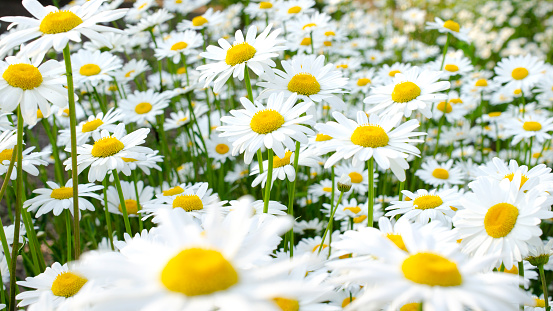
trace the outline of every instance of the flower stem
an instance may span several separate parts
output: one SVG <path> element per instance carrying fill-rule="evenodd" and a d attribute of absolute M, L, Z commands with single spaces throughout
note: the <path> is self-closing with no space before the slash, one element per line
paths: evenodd
<path fill-rule="evenodd" d="M 374 195 L 374 158 L 371 157 L 368 161 L 369 186 L 368 191 L 368 222 L 367 226 L 369 227 L 373 227 L 373 223 Z"/>
<path fill-rule="evenodd" d="M 8 183 L 10 182 L 16 158 L 18 151 L 18 146 L 15 146 L 12 151 L 12 155 L 8 169 L 3 182 L 2 186 L 0 190 L 0 203 L 2 199 L 5 192 L 7 188 Z M 3 249 L 8 266 L 11 272 L 11 259 L 9 250 L 7 240 L 4 229 L 3 224 L 0 223 L 0 237 Z"/>
<path fill-rule="evenodd" d="M 106 221 L 106 225 L 108 233 L 108 239 L 112 250 L 114 250 L 113 239 L 113 234 L 111 224 L 111 216 L 108 210 L 107 187 L 108 189 L 108 178 L 109 174 L 104 177 L 103 184 L 103 188 L 104 204 L 104 208 Z"/>
<path fill-rule="evenodd" d="M 67 262 L 71 261 L 71 238 L 72 240 L 71 231 L 71 217 L 70 212 L 69 210 L 65 210 L 66 225 L 67 235 Z"/>
<path fill-rule="evenodd" d="M 405 186 L 405 181 L 401 181 L 399 187 L 399 201 L 402 201 L 403 199 L 403 195 L 402 191 L 404 190 Z"/>
<path fill-rule="evenodd" d="M 272 183 L 273 160 L 273 151 L 272 149 L 268 149 L 268 162 L 267 181 L 265 187 L 264 206 L 263 213 L 267 213 L 268 211 L 268 207 L 270 198 L 270 194 Z"/>
<path fill-rule="evenodd" d="M 341 191 L 337 202 L 331 202 L 331 208 L 330 210 L 329 221 L 324 232 L 322 238 L 320 246 L 319 244 L 318 255 L 322 251 L 323 245 L 329 230 L 332 226 L 334 215 L 337 209 L 338 204 L 340 203 L 343 195 L 344 191 Z M 330 244 L 329 246 L 329 256 L 330 254 Z"/>
<path fill-rule="evenodd" d="M 118 194 L 123 215 L 126 232 L 132 237 L 132 232 L 128 215 L 124 197 L 122 189 L 120 180 L 117 171 L 114 171 L 113 174 L 115 180 L 115 184 L 117 189 Z"/>
<path fill-rule="evenodd" d="M 296 177 L 292 183 L 291 181 L 289 191 L 288 214 L 294 219 L 294 211 L 293 207 L 294 203 L 296 181 L 298 177 L 298 167 L 300 147 L 300 142 L 296 140 L 296 146 L 294 156 L 294 170 Z M 293 257 L 294 237 L 294 232 L 292 227 L 289 232 L 290 252 L 290 257 Z"/>
<path fill-rule="evenodd" d="M 547 311 L 551 310 L 550 309 L 548 299 L 548 291 L 547 284 L 545 276 L 544 268 L 543 264 L 537 266 L 540 274 L 541 283 L 544 297 L 545 309 Z"/>
<path fill-rule="evenodd" d="M 451 34 L 447 33 L 447 37 L 446 42 L 444 46 L 441 65 L 440 68 L 440 70 L 443 70 L 445 59 L 448 49 L 450 41 L 450 35 Z"/>

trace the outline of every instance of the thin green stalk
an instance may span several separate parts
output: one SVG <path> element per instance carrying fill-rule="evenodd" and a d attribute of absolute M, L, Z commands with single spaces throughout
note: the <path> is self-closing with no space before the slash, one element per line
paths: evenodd
<path fill-rule="evenodd" d="M 445 59 L 448 49 L 450 41 L 450 35 L 451 34 L 447 33 L 447 37 L 446 42 L 444 46 L 441 65 L 440 68 L 440 70 L 442 70 L 444 66 Z"/>
<path fill-rule="evenodd" d="M 294 210 L 293 208 L 295 196 L 295 189 L 296 183 L 298 176 L 298 167 L 300 148 L 300 142 L 296 140 L 296 146 L 294 156 L 294 170 L 296 177 L 293 182 L 290 183 L 289 195 L 288 210 L 288 214 L 294 219 Z M 294 232 L 292 227 L 289 232 L 289 238 L 288 240 L 290 244 L 290 257 L 293 257 L 294 237 Z"/>
<path fill-rule="evenodd" d="M 115 181 L 115 185 L 117 189 L 118 194 L 123 215 L 126 232 L 132 237 L 132 232 L 128 215 L 125 201 L 122 189 L 120 180 L 117 171 L 114 171 L 113 174 Z"/>
<path fill-rule="evenodd" d="M 405 181 L 401 181 L 399 187 L 399 201 L 402 201 L 403 199 L 403 195 L 402 191 L 404 190 L 405 186 Z"/>
<path fill-rule="evenodd" d="M 338 204 L 340 203 L 344 193 L 344 191 L 341 191 L 337 202 L 331 202 L 331 206 L 329 218 L 329 221 L 325 230 L 322 237 L 321 244 L 319 245 L 318 254 L 321 252 L 324 244 L 324 242 L 329 231 L 332 226 L 333 221 L 335 213 L 337 209 Z M 329 255 L 330 253 L 330 249 L 329 250 Z M 330 243 L 329 246 L 330 247 Z"/>
<path fill-rule="evenodd" d="M 68 262 L 72 260 L 71 257 L 72 252 L 71 251 L 71 242 L 72 238 L 71 233 L 71 215 L 69 210 L 67 210 L 63 213 L 65 213 L 65 218 L 67 234 L 67 239 L 66 243 L 67 247 L 67 261 L 65 262 Z"/>
<path fill-rule="evenodd" d="M 0 190 L 0 203 L 6 190 L 7 186 L 10 181 L 10 177 L 12 173 L 16 159 L 16 155 L 18 154 L 18 147 L 15 145 L 12 151 L 12 155 L 8 169 L 3 182 L 2 186 Z M 8 266 L 11 272 L 11 259 L 9 250 L 7 240 L 4 229 L 3 224 L 0 223 L 0 237 L 2 244 L 3 250 Z M 6 204 L 9 206 L 11 204 Z M 1 223 L 1 218 L 0 221 Z"/>
<path fill-rule="evenodd" d="M 264 171 L 262 163 L 263 163 L 263 158 L 261 150 L 262 149 L 258 149 L 257 154 L 257 158 L 260 174 Z"/>
<path fill-rule="evenodd" d="M 519 263 L 518 261 L 518 269 L 519 275 L 523 280 L 524 278 L 524 268 L 523 261 L 522 259 Z M 524 285 L 522 282 L 520 285 L 520 288 L 524 290 Z"/>
<path fill-rule="evenodd" d="M 368 222 L 367 226 L 369 227 L 373 227 L 373 220 L 374 214 L 373 216 L 374 202 L 374 158 L 371 157 L 368 161 L 369 186 L 368 191 Z"/>
<path fill-rule="evenodd" d="M 59 156 L 59 150 L 54 135 L 53 135 L 49 125 L 45 119 L 42 119 L 41 122 L 49 139 L 52 146 L 52 154 L 54 158 L 55 169 L 55 173 L 57 181 L 61 184 L 65 184 L 65 180 L 63 170 L 63 166 L 61 162 L 61 160 Z"/>
<path fill-rule="evenodd" d="M 537 266 L 540 274 L 541 283 L 544 297 L 545 306 L 545 310 L 548 311 L 550 310 L 550 308 L 548 300 L 548 291 L 547 284 L 545 276 L 544 268 L 543 264 Z"/>
<path fill-rule="evenodd" d="M 434 155 L 433 153 L 434 158 L 435 158 L 439 148 L 439 141 L 441 133 L 441 129 L 445 120 L 445 112 L 440 119 L 439 121 L 438 128 L 437 136 L 436 141 L 436 145 L 434 151 Z M 446 104 L 447 106 L 447 103 Z"/>
<path fill-rule="evenodd" d="M 267 179 L 265 187 L 264 204 L 263 214 L 268 212 L 269 201 L 270 199 L 270 194 L 272 183 L 273 162 L 273 151 L 272 149 L 268 149 L 268 164 Z"/>
<path fill-rule="evenodd" d="M 110 175 L 106 175 L 103 181 L 103 188 L 104 204 L 104 208 L 106 221 L 106 225 L 108 233 L 108 237 L 110 245 L 112 250 L 114 250 L 113 237 L 113 235 L 111 223 L 111 216 L 108 210 L 107 187 L 108 189 L 108 176 Z"/>
<path fill-rule="evenodd" d="M 137 207 L 137 213 L 139 225 L 139 232 L 142 232 L 143 228 L 143 223 L 141 215 L 138 212 L 141 208 L 139 195 L 137 183 L 138 183 L 138 177 L 135 170 L 132 171 L 132 176 L 134 183 L 134 188 L 136 197 Z M 178 171 L 177 174 L 178 176 Z"/>
<path fill-rule="evenodd" d="M 248 99 L 252 102 L 254 101 L 252 89 L 248 66 L 246 65 L 244 70 L 245 82 L 248 94 Z"/>

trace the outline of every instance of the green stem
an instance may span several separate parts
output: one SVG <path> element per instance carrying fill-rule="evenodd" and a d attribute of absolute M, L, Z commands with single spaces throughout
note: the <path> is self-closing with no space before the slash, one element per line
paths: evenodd
<path fill-rule="evenodd" d="M 109 174 L 104 177 L 103 184 L 104 208 L 107 228 L 109 242 L 112 250 L 114 250 L 113 237 L 113 235 L 111 223 L 111 216 L 108 210 L 107 187 L 108 189 L 108 178 Z"/>
<path fill-rule="evenodd" d="M 59 150 L 57 144 L 56 139 L 52 133 L 52 132 L 49 125 L 45 119 L 42 119 L 41 122 L 49 139 L 52 146 L 52 151 L 54 159 L 55 168 L 55 172 L 56 178 L 60 185 L 64 185 L 65 184 L 65 180 L 63 172 L 63 168 L 60 157 L 59 156 Z"/>
<path fill-rule="evenodd" d="M 244 70 L 245 82 L 248 94 L 248 99 L 253 103 L 254 101 L 252 89 L 248 66 L 246 65 Z"/>
<path fill-rule="evenodd" d="M 71 261 L 71 242 L 72 238 L 71 233 L 71 217 L 69 209 L 64 212 L 65 214 L 66 225 L 67 235 L 67 262 Z"/>
<path fill-rule="evenodd" d="M 548 299 L 548 291 L 547 284 L 545 276 L 544 268 L 543 264 L 537 266 L 540 274 L 541 283 L 544 297 L 545 306 L 545 310 L 548 311 L 550 310 Z"/>
<path fill-rule="evenodd" d="M 322 237 L 321 244 L 319 245 L 318 254 L 321 252 L 328 232 L 332 226 L 334 215 L 337 209 L 338 204 L 340 203 L 343 196 L 344 191 L 341 191 L 337 202 L 331 202 L 331 206 L 329 218 L 329 221 L 325 230 Z M 329 255 L 330 253 L 330 248 L 329 250 Z"/>
<path fill-rule="evenodd" d="M 16 159 L 16 155 L 18 154 L 18 145 L 13 148 L 11 160 L 0 191 L 0 203 L 2 199 L 7 188 L 7 186 L 10 181 L 10 177 L 12 173 Z M 7 240 L 4 229 L 3 224 L 0 223 L 0 237 L 2 244 L 3 249 L 8 266 L 11 272 L 11 259 L 9 250 Z M 11 204 L 6 204 L 9 206 Z M 1 223 L 1 218 L 0 221 Z"/>
<path fill-rule="evenodd" d="M 142 232 L 143 228 L 143 223 L 142 218 L 138 212 L 141 208 L 139 196 L 138 187 L 137 185 L 138 181 L 138 177 L 135 170 L 133 170 L 132 173 L 132 175 L 134 183 L 134 188 L 136 197 L 137 207 L 137 213 L 139 225 L 139 232 Z M 178 177 L 178 173 L 177 171 L 177 175 Z"/>
<path fill-rule="evenodd" d="M 115 180 L 115 184 L 117 189 L 118 194 L 123 215 L 126 232 L 128 233 L 131 238 L 133 236 L 128 215 L 125 201 L 122 189 L 120 180 L 117 171 L 113 171 L 113 175 Z"/>
<path fill-rule="evenodd" d="M 268 162 L 267 181 L 265 187 L 264 206 L 263 213 L 267 213 L 268 211 L 269 202 L 270 198 L 270 194 L 272 183 L 273 162 L 273 151 L 272 149 L 268 149 Z"/>
<path fill-rule="evenodd" d="M 440 119 L 439 121 L 438 128 L 437 136 L 436 141 L 436 145 L 434 151 L 434 155 L 433 153 L 434 158 L 435 158 L 439 148 L 439 141 L 441 133 L 441 129 L 445 120 L 445 111 L 444 113 Z"/>
<path fill-rule="evenodd" d="M 298 167 L 300 147 L 300 142 L 296 140 L 296 146 L 294 156 L 294 164 L 293 164 L 296 177 L 293 182 L 290 183 L 289 194 L 288 210 L 288 214 L 294 219 L 294 210 L 293 208 L 295 196 L 295 190 L 296 182 L 298 178 Z M 290 250 L 290 257 L 293 257 L 294 237 L 294 232 L 292 227 L 289 232 L 289 236 Z"/>
<path fill-rule="evenodd" d="M 257 158 L 260 174 L 264 171 L 262 163 L 263 163 L 263 158 L 261 150 L 262 149 L 258 149 L 257 154 Z"/>
<path fill-rule="evenodd" d="M 368 222 L 367 226 L 369 227 L 373 227 L 373 223 L 374 195 L 374 158 L 371 157 L 368 161 L 369 186 L 368 191 Z"/>
<path fill-rule="evenodd" d="M 399 201 L 402 201 L 403 199 L 403 195 L 402 191 L 404 190 L 405 186 L 405 181 L 401 181 L 399 187 Z"/>
<path fill-rule="evenodd" d="M 450 35 L 451 34 L 447 33 L 447 37 L 446 42 L 444 46 L 441 65 L 440 68 L 440 70 L 443 70 L 445 59 L 448 49 L 450 41 Z"/>

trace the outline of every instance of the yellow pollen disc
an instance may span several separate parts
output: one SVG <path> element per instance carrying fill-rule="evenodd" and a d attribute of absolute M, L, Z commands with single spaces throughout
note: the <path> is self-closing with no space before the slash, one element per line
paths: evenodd
<path fill-rule="evenodd" d="M 332 137 L 331 136 L 320 133 L 316 135 L 316 137 L 315 141 L 319 141 L 317 142 L 323 141 L 327 141 L 332 139 Z"/>
<path fill-rule="evenodd" d="M 310 37 L 306 37 L 305 39 L 304 37 L 300 43 L 300 45 L 304 46 L 308 46 L 311 45 L 311 39 Z"/>
<path fill-rule="evenodd" d="M 179 68 L 178 68 L 176 72 L 177 72 L 178 75 L 181 75 L 186 73 L 187 72 L 186 67 L 181 67 Z"/>
<path fill-rule="evenodd" d="M 180 122 L 185 122 L 189 119 L 186 117 L 183 118 L 178 120 Z"/>
<path fill-rule="evenodd" d="M 128 78 L 135 72 L 135 70 L 131 70 L 125 74 L 125 77 Z"/>
<path fill-rule="evenodd" d="M 354 213 L 355 214 L 359 213 L 361 210 L 362 209 L 358 206 L 353 206 L 351 207 L 346 207 L 343 209 L 344 211 L 348 210 Z"/>
<path fill-rule="evenodd" d="M 97 75 L 101 72 L 101 68 L 98 65 L 94 64 L 87 64 L 85 65 L 84 65 L 80 68 L 79 73 L 84 76 L 92 76 Z"/>
<path fill-rule="evenodd" d="M 299 73 L 294 75 L 289 82 L 287 87 L 290 92 L 295 92 L 299 94 L 307 96 L 317 94 L 321 88 L 319 83 L 313 75 L 308 73 Z"/>
<path fill-rule="evenodd" d="M 403 103 L 408 102 L 416 98 L 421 94 L 421 90 L 415 83 L 408 81 L 397 84 L 396 86 L 395 86 L 391 95 L 393 101 L 399 103 Z"/>
<path fill-rule="evenodd" d="M 406 252 L 408 252 L 408 250 L 407 250 L 401 235 L 389 233 L 385 236 L 391 241 L 400 249 Z"/>
<path fill-rule="evenodd" d="M 301 7 L 299 6 L 294 6 L 290 8 L 289 8 L 287 12 L 289 13 L 287 14 L 296 14 L 300 12 L 301 11 Z"/>
<path fill-rule="evenodd" d="M 100 139 L 94 143 L 91 153 L 93 157 L 109 157 L 114 155 L 124 149 L 124 144 L 115 137 L 106 137 Z"/>
<path fill-rule="evenodd" d="M 332 46 L 332 42 L 330 41 L 323 41 L 323 44 L 328 47 Z"/>
<path fill-rule="evenodd" d="M 1 152 L 0 153 L 0 163 L 1 163 L 7 160 L 7 161 L 11 161 L 11 160 L 13 153 L 13 148 L 11 149 L 6 149 Z"/>
<path fill-rule="evenodd" d="M 37 109 L 37 119 L 45 118 L 44 117 L 44 116 L 41 110 L 39 109 Z"/>
<path fill-rule="evenodd" d="M 447 103 L 444 101 L 439 103 L 436 108 L 441 111 L 445 113 L 451 113 L 453 109 L 451 104 L 448 101 Z"/>
<path fill-rule="evenodd" d="M 343 300 L 341 305 L 342 307 L 343 308 L 347 306 L 357 298 L 353 297 L 351 299 L 348 297 Z"/>
<path fill-rule="evenodd" d="M 148 3 L 145 3 L 141 5 L 137 8 L 139 9 L 143 9 L 147 4 Z"/>
<path fill-rule="evenodd" d="M 459 32 L 460 30 L 460 25 L 457 23 L 451 20 L 447 20 L 446 22 L 445 20 L 443 27 L 455 32 Z"/>
<path fill-rule="evenodd" d="M 475 86 L 479 87 L 483 87 L 488 86 L 487 80 L 485 79 L 480 79 L 475 82 Z"/>
<path fill-rule="evenodd" d="M 453 72 L 457 72 L 459 69 L 460 68 L 456 65 L 452 64 L 448 64 L 444 66 L 444 68 L 446 71 Z"/>
<path fill-rule="evenodd" d="M 538 131 L 542 129 L 542 125 L 538 122 L 534 121 L 525 121 L 523 125 L 523 129 L 526 131 Z"/>
<path fill-rule="evenodd" d="M 315 246 L 312 250 L 313 253 L 317 251 L 318 251 L 318 249 L 322 246 L 319 244 Z M 328 247 L 328 245 L 327 244 L 323 244 L 322 247 L 322 249 L 324 249 Z"/>
<path fill-rule="evenodd" d="M 366 215 L 363 215 L 353 218 L 353 222 L 356 223 L 362 223 L 367 217 Z"/>
<path fill-rule="evenodd" d="M 67 32 L 73 29 L 83 23 L 83 20 L 72 12 L 67 10 L 61 10 L 63 11 L 51 12 L 43 18 L 40 24 L 39 29 L 42 33 L 47 34 L 55 34 Z"/>
<path fill-rule="evenodd" d="M 230 262 L 218 251 L 198 248 L 191 248 L 182 251 L 168 261 L 161 273 L 161 281 L 166 288 L 171 291 L 181 293 L 187 296 L 193 296 L 206 295 L 225 290 L 235 285 L 238 281 L 238 274 Z"/>
<path fill-rule="evenodd" d="M 50 197 L 54 199 L 61 200 L 68 199 L 72 198 L 73 192 L 73 187 L 59 187 L 61 188 L 53 189 L 51 194 Z"/>
<path fill-rule="evenodd" d="M 391 77 L 395 77 L 396 74 L 402 72 L 399 70 L 393 70 L 389 72 L 389 76 Z"/>
<path fill-rule="evenodd" d="M 504 237 L 510 233 L 514 227 L 516 223 L 519 213 L 518 208 L 511 204 L 507 203 L 499 203 L 489 208 L 487 212 L 484 219 L 484 226 L 486 231 L 488 235 L 494 238 L 499 238 Z"/>
<path fill-rule="evenodd" d="M 172 45 L 171 48 L 172 51 L 177 51 L 185 49 L 188 45 L 186 42 L 184 42 L 180 41 L 182 42 L 178 42 Z"/>
<path fill-rule="evenodd" d="M 250 126 L 253 131 L 259 134 L 267 134 L 277 130 L 285 123 L 284 117 L 278 112 L 272 109 L 265 109 L 255 113 L 250 123 Z"/>
<path fill-rule="evenodd" d="M 14 64 L 9 66 L 3 73 L 2 77 L 10 86 L 27 90 L 31 90 L 41 85 L 43 81 L 43 77 L 37 67 L 29 64 Z"/>
<path fill-rule="evenodd" d="M 437 168 L 432 172 L 432 176 L 438 179 L 442 179 L 445 180 L 449 178 L 449 172 L 445 169 L 441 168 Z"/>
<path fill-rule="evenodd" d="M 419 309 L 420 303 L 410 303 L 403 305 L 400 309 L 400 311 L 418 311 Z"/>
<path fill-rule="evenodd" d="M 357 145 L 368 148 L 375 148 L 387 146 L 389 141 L 389 138 L 385 131 L 378 125 L 359 125 L 354 131 L 351 136 L 351 142 Z"/>
<path fill-rule="evenodd" d="M 259 8 L 262 9 L 269 9 L 273 7 L 273 4 L 269 2 L 262 1 L 261 3 L 260 1 Z"/>
<path fill-rule="evenodd" d="M 331 31 L 327 31 L 323 34 L 326 36 L 334 36 L 336 35 L 335 32 Z"/>
<path fill-rule="evenodd" d="M 521 175 L 521 183 L 520 187 L 521 187 L 530 179 L 527 176 L 523 175 Z M 514 173 L 512 173 L 505 175 L 504 178 L 508 178 L 511 182 L 512 181 L 514 177 Z"/>
<path fill-rule="evenodd" d="M 175 3 L 177 4 L 181 4 L 182 2 L 182 0 L 176 0 Z"/>
<path fill-rule="evenodd" d="M 347 69 L 348 67 L 348 65 L 346 64 L 340 64 L 335 67 L 338 69 Z"/>
<path fill-rule="evenodd" d="M 513 91 L 514 95 L 520 95 L 522 92 L 522 90 L 520 89 L 516 89 Z"/>
<path fill-rule="evenodd" d="M 351 182 L 354 183 L 361 183 L 363 181 L 363 177 L 360 173 L 356 172 L 352 172 L 347 175 L 351 178 Z"/>
<path fill-rule="evenodd" d="M 416 283 L 432 286 L 440 286 L 445 287 L 454 286 L 458 286 L 462 284 L 462 277 L 455 263 L 440 255 L 432 253 L 422 252 L 410 256 L 403 261 L 401 268 L 406 279 L 410 280 Z"/>
<path fill-rule="evenodd" d="M 418 197 L 413 201 L 413 205 L 417 205 L 416 209 L 420 209 L 424 210 L 429 209 L 433 209 L 443 204 L 443 200 L 437 195 L 423 195 Z"/>
<path fill-rule="evenodd" d="M 301 28 L 304 30 L 307 28 L 312 27 L 318 26 L 314 23 L 309 23 L 305 25 Z"/>
<path fill-rule="evenodd" d="M 122 160 L 125 162 L 129 163 L 136 162 L 137 160 L 133 158 L 130 158 L 122 157 Z"/>
<path fill-rule="evenodd" d="M 63 297 L 67 297 L 65 298 L 71 297 L 78 293 L 82 287 L 87 281 L 87 279 L 77 275 L 71 272 L 61 272 L 56 278 L 52 284 L 51 289 L 52 293 L 56 296 Z"/>
<path fill-rule="evenodd" d="M 535 307 L 537 307 L 544 308 L 545 306 L 545 300 L 543 299 L 534 298 Z"/>
<path fill-rule="evenodd" d="M 152 110 L 152 106 L 150 103 L 146 102 L 142 102 L 138 104 L 137 104 L 135 108 L 135 112 L 138 114 L 143 114 L 147 113 Z"/>
<path fill-rule="evenodd" d="M 519 271 L 517 266 L 516 265 L 512 265 L 514 266 L 510 269 L 506 269 L 505 267 L 504 273 L 515 274 L 513 275 L 518 275 Z"/>
<path fill-rule="evenodd" d="M 356 86 L 364 86 L 372 82 L 371 81 L 369 78 L 360 78 L 361 79 L 358 79 L 356 84 L 358 85 Z"/>
<path fill-rule="evenodd" d="M 273 298 L 273 300 L 280 309 L 280 310 L 285 311 L 299 311 L 299 303 L 297 300 L 285 298 L 277 297 L 278 298 Z"/>
<path fill-rule="evenodd" d="M 454 99 L 450 99 L 449 102 L 455 104 L 459 104 L 463 103 L 463 100 L 459 98 L 452 98 Z"/>
<path fill-rule="evenodd" d="M 128 215 L 135 214 L 135 215 L 138 214 L 138 205 L 136 200 L 128 199 L 129 200 L 125 200 L 125 205 L 127 212 Z M 118 208 L 121 213 L 123 213 L 122 207 L 120 203 L 118 207 Z"/>
<path fill-rule="evenodd" d="M 178 195 L 173 201 L 173 205 L 172 203 L 173 208 L 181 208 L 188 212 L 199 210 L 203 210 L 203 203 L 200 198 L 196 195 Z"/>
<path fill-rule="evenodd" d="M 292 153 L 291 151 L 287 151 L 286 150 L 285 155 L 282 159 L 275 155 L 274 157 L 273 155 L 273 168 L 276 168 L 283 167 L 283 166 L 291 164 L 291 157 Z"/>
<path fill-rule="evenodd" d="M 94 119 L 96 120 L 89 121 L 83 124 L 82 128 L 82 132 L 90 132 L 95 130 L 104 123 L 103 122 L 101 119 Z"/>
<path fill-rule="evenodd" d="M 242 42 L 244 43 L 237 44 L 228 49 L 225 59 L 226 64 L 233 66 L 247 61 L 254 57 L 256 53 L 256 49 L 247 42 Z"/>
<path fill-rule="evenodd" d="M 198 27 L 203 25 L 207 23 L 208 23 L 208 21 L 205 17 L 201 16 L 197 16 L 192 19 L 192 22 L 193 26 Z"/>
<path fill-rule="evenodd" d="M 227 153 L 229 150 L 229 149 L 228 145 L 224 144 L 218 144 L 217 146 L 216 144 L 215 150 L 217 153 L 222 154 L 222 155 Z"/>
<path fill-rule="evenodd" d="M 528 76 L 529 73 L 527 69 L 523 67 L 516 67 L 512 72 L 512 78 L 516 80 L 521 80 Z"/>
<path fill-rule="evenodd" d="M 171 188 L 167 190 L 163 191 L 163 196 L 171 196 L 179 194 L 185 191 L 184 190 L 182 187 L 178 186 Z"/>
<path fill-rule="evenodd" d="M 331 192 L 332 190 L 332 188 L 330 187 L 323 187 L 322 191 L 323 190 L 325 192 Z"/>
<path fill-rule="evenodd" d="M 492 112 L 487 115 L 490 117 L 497 117 L 501 116 L 501 112 Z"/>
<path fill-rule="evenodd" d="M 117 86 L 113 84 L 110 84 L 110 86 L 108 88 L 109 91 L 114 92 L 118 90 Z"/>

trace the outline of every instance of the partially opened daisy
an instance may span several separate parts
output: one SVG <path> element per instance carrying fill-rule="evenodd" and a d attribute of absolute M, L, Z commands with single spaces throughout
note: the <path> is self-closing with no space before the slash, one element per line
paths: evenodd
<path fill-rule="evenodd" d="M 200 54 L 201 57 L 216 61 L 216 62 L 200 66 L 196 69 L 201 71 L 200 82 L 205 81 L 206 88 L 211 81 L 215 80 L 213 91 L 218 93 L 231 75 L 240 80 L 244 80 L 244 72 L 245 68 L 249 68 L 258 76 L 276 65 L 271 58 L 278 56 L 278 52 L 286 48 L 280 44 L 284 41 L 277 38 L 280 33 L 280 28 L 271 32 L 272 24 L 270 24 L 263 32 L 257 35 L 257 27 L 253 26 L 249 28 L 245 38 L 244 37 L 241 30 L 237 30 L 235 34 L 235 40 L 232 45 L 226 40 L 222 38 L 218 41 L 220 47 L 209 45 L 207 51 Z"/>
<path fill-rule="evenodd" d="M 430 71 L 421 69 L 418 67 L 414 67 L 403 73 L 397 73 L 394 77 L 392 84 L 374 88 L 368 97 L 363 100 L 365 104 L 374 105 L 369 109 L 369 113 L 375 112 L 380 113 L 403 113 L 406 117 L 410 117 L 413 111 L 419 111 L 428 118 L 432 117 L 432 104 L 438 102 L 447 100 L 447 94 L 436 93 L 450 88 L 450 82 L 446 81 L 438 81 L 441 77 L 442 73 L 439 71 Z"/>
<path fill-rule="evenodd" d="M 306 134 L 314 134 L 311 129 L 302 124 L 312 124 L 312 115 L 300 116 L 308 110 L 311 102 L 303 102 L 296 104 L 297 97 L 294 94 L 284 101 L 284 93 L 270 95 L 266 106 L 256 101 L 255 104 L 243 96 L 240 100 L 245 109 L 229 111 L 234 116 L 226 116 L 221 118 L 222 122 L 229 125 L 224 125 L 217 128 L 217 131 L 223 132 L 219 136 L 226 137 L 232 142 L 233 148 L 232 154 L 236 155 L 240 153 L 245 153 L 244 158 L 247 164 L 251 163 L 253 156 L 258 150 L 264 146 L 273 150 L 278 157 L 282 159 L 286 157 L 285 148 L 295 151 L 295 141 L 299 141 L 305 145 L 308 141 Z"/>
<path fill-rule="evenodd" d="M 15 17 L 10 16 L 0 18 L 0 21 L 11 22 L 9 28 L 18 25 L 18 30 L 0 40 L 0 56 L 4 55 L 15 47 L 30 40 L 36 39 L 22 48 L 21 52 L 27 55 L 34 55 L 45 52 L 52 47 L 58 52 L 65 48 L 69 41 L 81 42 L 81 35 L 102 42 L 107 46 L 111 47 L 110 42 L 102 37 L 101 32 L 123 32 L 118 29 L 97 24 L 110 22 L 125 16 L 127 9 L 107 10 L 98 10 L 105 0 L 91 0 L 80 6 L 73 6 L 66 10 L 60 10 L 53 6 L 43 6 L 36 0 L 23 0 L 22 4 L 33 16 L 33 18 L 19 16 Z"/>
<path fill-rule="evenodd" d="M 426 29 L 435 29 L 442 33 L 446 33 L 450 34 L 454 36 L 458 39 L 462 41 L 469 42 L 470 39 L 468 35 L 470 29 L 465 27 L 461 27 L 460 24 L 452 20 L 445 21 L 438 17 L 435 17 L 435 22 L 427 22 Z"/>
<path fill-rule="evenodd" d="M 356 121 L 349 119 L 339 112 L 334 112 L 332 115 L 337 122 L 332 121 L 325 124 L 316 124 L 316 129 L 321 133 L 334 137 L 323 147 L 329 151 L 336 151 L 325 163 L 325 168 L 329 168 L 340 160 L 352 158 L 353 165 L 365 162 L 374 157 L 377 164 L 383 169 L 391 169 L 398 179 L 405 180 L 405 170 L 409 168 L 406 158 L 410 155 L 420 155 L 420 150 L 411 143 L 423 142 L 422 140 L 414 138 L 425 134 L 420 132 L 413 132 L 419 125 L 418 120 L 410 120 L 400 125 L 402 114 L 378 116 L 372 113 L 369 118 L 365 112 L 359 110 Z"/>
<path fill-rule="evenodd" d="M 505 85 L 503 86 L 512 91 L 519 89 L 526 93 L 529 93 L 531 88 L 535 86 L 540 80 L 545 78 L 544 71 L 546 67 L 543 61 L 536 57 L 529 54 L 522 56 L 510 56 L 501 60 L 494 69 L 496 75 L 493 80 Z"/>

